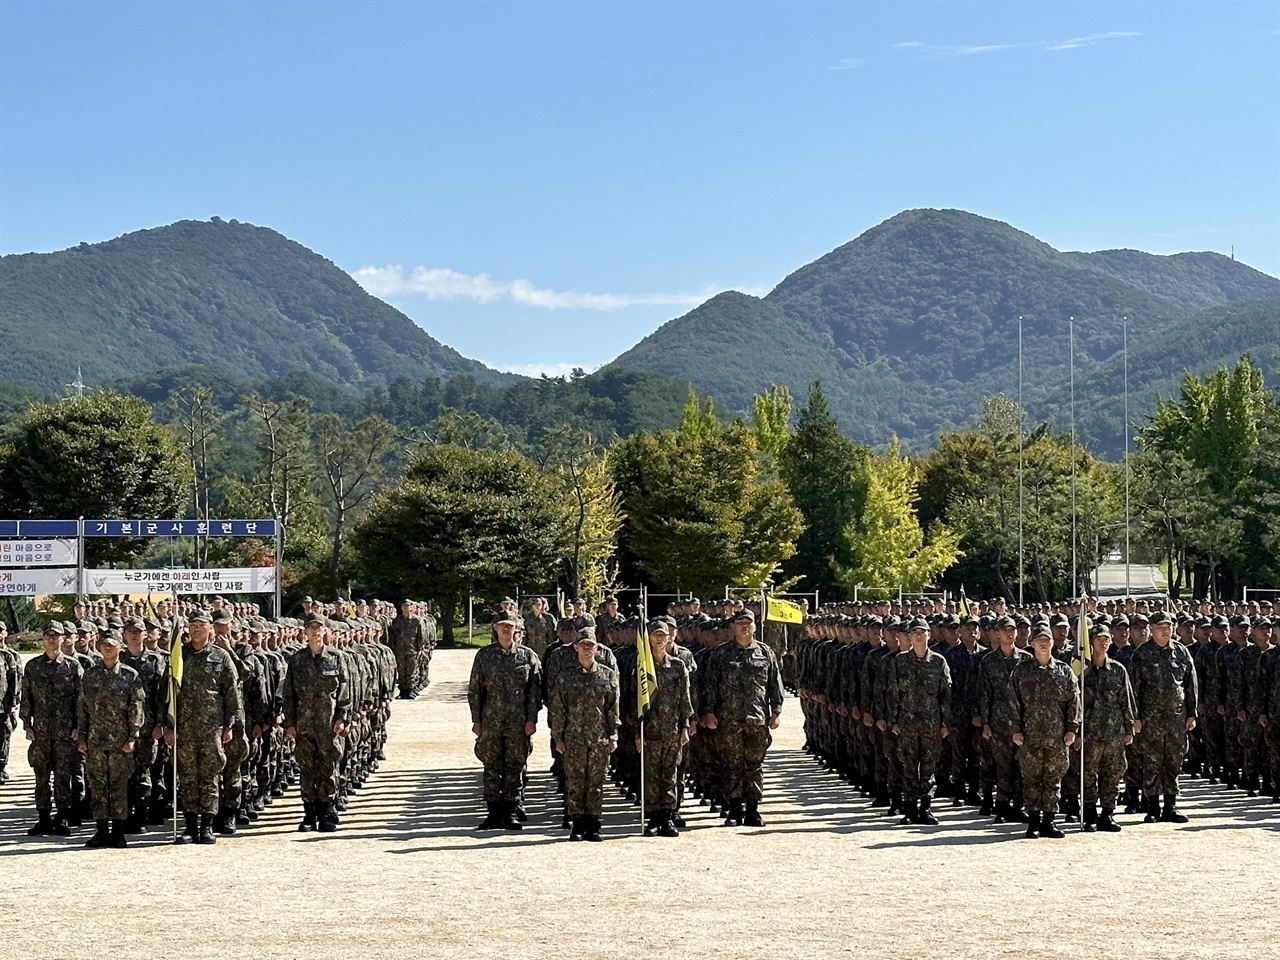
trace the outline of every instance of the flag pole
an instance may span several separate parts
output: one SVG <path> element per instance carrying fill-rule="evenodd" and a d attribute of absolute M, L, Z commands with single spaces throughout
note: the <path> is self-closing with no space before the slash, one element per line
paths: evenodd
<path fill-rule="evenodd" d="M 639 715 L 640 747 L 639 751 L 640 769 L 640 829 L 642 837 L 644 831 L 646 811 L 646 790 L 645 749 L 646 745 L 644 736 L 645 718 L 645 711 L 640 708 L 637 700 L 637 711 Z M 641 612 L 639 631 L 642 642 L 648 644 L 647 617 L 647 585 L 641 585 Z M 642 668 L 637 654 L 637 673 Z"/>
<path fill-rule="evenodd" d="M 1018 438 L 1018 606 L 1023 606 L 1024 554 L 1024 487 L 1023 482 L 1024 460 L 1023 413 L 1023 316 L 1018 317 L 1018 405 L 1017 416 Z"/>
<path fill-rule="evenodd" d="M 173 811 L 171 840 L 176 841 L 178 834 L 177 830 L 179 787 L 177 769 L 178 707 L 177 702 L 179 693 L 176 682 L 170 672 L 171 703 L 173 711 L 173 720 L 174 742 L 172 749 L 172 795 L 170 799 Z M 180 635 L 175 642 L 181 643 Z M 171 645 L 175 641 L 171 636 Z"/>

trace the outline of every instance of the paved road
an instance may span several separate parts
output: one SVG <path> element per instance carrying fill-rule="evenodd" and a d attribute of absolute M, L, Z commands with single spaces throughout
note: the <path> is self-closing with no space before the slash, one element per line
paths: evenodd
<path fill-rule="evenodd" d="M 1091 586 L 1096 583 L 1096 594 L 1103 597 L 1162 595 L 1166 592 L 1165 581 L 1158 567 L 1149 565 L 1131 564 L 1126 575 L 1126 565 L 1121 564 L 1105 564 L 1095 569 L 1091 581 Z"/>

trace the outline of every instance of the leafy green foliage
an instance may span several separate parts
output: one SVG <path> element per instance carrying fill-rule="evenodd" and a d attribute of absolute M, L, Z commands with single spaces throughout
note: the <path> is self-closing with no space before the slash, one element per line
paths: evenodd
<path fill-rule="evenodd" d="M 1149 413 L 1154 389 L 1173 389 L 1184 367 L 1202 373 L 1220 361 L 1214 317 L 1191 318 L 1189 310 L 1246 298 L 1280 297 L 1280 281 L 1212 253 L 1159 257 L 1122 251 L 1093 254 L 1062 253 L 1008 225 L 955 210 L 915 210 L 902 213 L 790 275 L 763 299 L 727 292 L 664 326 L 618 358 L 616 364 L 683 377 L 736 410 L 749 410 L 752 395 L 774 382 L 797 392 L 820 378 L 832 408 L 852 437 L 879 446 L 898 435 L 908 449 L 925 450 L 941 433 L 970 426 L 980 414 L 981 398 L 1018 387 L 1018 318 L 1023 316 L 1024 404 L 1032 417 L 1062 430 L 1068 426 L 1068 320 L 1075 317 L 1078 417 L 1087 438 L 1112 454 L 1124 445 L 1120 398 L 1123 382 L 1114 365 L 1123 340 L 1121 317 L 1129 317 L 1130 348 L 1146 343 L 1152 363 L 1145 392 L 1134 394 L 1133 418 Z M 1270 308 L 1246 310 L 1229 339 L 1233 357 L 1248 349 L 1269 356 L 1280 350 L 1280 314 Z"/>
<path fill-rule="evenodd" d="M 424 372 L 445 378 L 465 373 L 492 384 L 515 382 L 515 376 L 495 372 L 439 343 L 400 312 L 368 294 L 337 265 L 271 230 L 216 218 L 211 222 L 185 221 L 55 253 L 13 255 L 0 258 L 0 333 L 14 348 L 0 357 L 0 380 L 59 392 L 80 364 L 87 382 L 98 385 L 145 370 L 187 363 L 224 366 L 254 380 L 305 370 L 329 384 L 362 388 L 390 382 L 400 375 L 419 379 Z"/>
<path fill-rule="evenodd" d="M 12 440 L 0 450 L 0 491 L 8 517 L 62 519 L 84 516 L 112 518 L 161 518 L 181 515 L 191 481 L 191 467 L 171 432 L 154 421 L 147 406 L 138 398 L 107 392 L 34 405 L 20 424 Z M 137 540 L 110 540 L 93 542 L 90 562 L 124 559 L 137 553 L 142 545 Z"/>

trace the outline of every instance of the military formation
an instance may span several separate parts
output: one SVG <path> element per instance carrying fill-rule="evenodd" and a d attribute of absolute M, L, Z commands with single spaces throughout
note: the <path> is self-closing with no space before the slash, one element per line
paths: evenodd
<path fill-rule="evenodd" d="M 833 604 L 816 611 L 781 652 L 788 686 L 799 696 L 804 717 L 805 751 L 869 802 L 905 824 L 937 824 L 931 805 L 940 796 L 957 806 L 971 805 L 996 822 L 1026 823 L 1028 837 L 1061 838 L 1058 815 L 1090 832 L 1119 832 L 1116 811 L 1142 815 L 1143 822 L 1188 822 L 1178 805 L 1182 776 L 1280 800 L 1280 612 L 1267 603 L 1198 605 L 1130 600 L 1008 608 L 1003 600 L 973 604 L 868 602 Z"/>
<path fill-rule="evenodd" d="M 211 844 L 250 825 L 292 786 L 298 784 L 305 812 L 299 831 L 334 831 L 349 801 L 384 760 L 391 701 L 415 696 L 429 681 L 428 669 L 437 626 L 422 603 L 406 600 L 398 607 L 382 601 L 321 603 L 306 597 L 301 618 L 266 619 L 254 605 L 215 598 L 207 605 L 160 603 L 144 611 L 136 604 L 78 603 L 71 621 L 50 620 L 42 627 L 42 651 L 22 665 L 0 625 L 1 778 L 7 779 L 11 734 L 22 727 L 35 780 L 36 821 L 27 834 L 67 836 L 91 818 L 97 828 L 84 846 L 125 848 L 128 836 L 159 827 L 180 810 L 184 822 L 177 843 Z"/>
<path fill-rule="evenodd" d="M 669 607 L 666 615 L 647 620 L 619 615 L 617 600 L 609 599 L 592 614 L 581 601 L 571 601 L 560 620 L 549 617 L 545 600 L 536 599 L 523 619 L 507 597 L 495 622 L 493 643 L 477 652 L 468 686 L 476 754 L 484 766 L 484 800 L 488 811 L 478 828 L 519 830 L 528 817 L 523 796 L 540 713 L 545 705 L 550 734 L 551 771 L 563 800 L 563 825 L 570 841 L 601 841 L 604 786 L 611 779 L 631 803 L 645 806 L 644 836 L 676 837 L 686 824 L 681 808 L 689 797 L 724 815 L 725 825 L 762 827 L 763 762 L 782 711 L 784 696 L 778 653 L 757 638 L 757 614 L 740 604 L 722 604 L 705 613 L 697 600 Z M 642 648 L 653 665 L 646 673 L 647 704 L 640 704 L 638 660 Z"/>

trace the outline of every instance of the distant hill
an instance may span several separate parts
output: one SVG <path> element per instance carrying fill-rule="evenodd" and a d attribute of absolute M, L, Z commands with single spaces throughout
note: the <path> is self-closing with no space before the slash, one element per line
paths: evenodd
<path fill-rule="evenodd" d="M 1033 417 L 1067 423 L 1060 390 L 1069 382 L 1069 318 L 1075 318 L 1077 378 L 1090 389 L 1076 392 L 1078 421 L 1109 409 L 1123 384 L 1096 373 L 1122 349 L 1122 317 L 1128 317 L 1130 344 L 1149 343 L 1155 351 L 1174 333 L 1194 348 L 1197 311 L 1237 301 L 1280 297 L 1280 281 L 1220 255 L 1201 253 L 1162 257 L 1131 251 L 1064 253 L 1006 224 L 956 210 L 911 210 L 894 217 L 787 277 L 763 299 L 726 292 L 667 324 L 613 361 L 620 366 L 658 371 L 720 396 L 734 408 L 747 409 L 751 394 L 779 381 L 803 398 L 811 381 L 818 378 L 845 431 L 858 439 L 880 445 L 895 433 L 911 447 L 926 447 L 939 432 L 974 422 L 986 394 L 1018 391 L 1018 317 L 1023 317 L 1023 399 Z M 1245 346 L 1261 358 L 1280 345 L 1264 317 L 1239 328 Z M 1209 361 L 1190 348 L 1178 360 L 1199 372 Z M 1130 407 L 1135 417 L 1151 407 L 1151 390 Z M 1099 429 L 1098 442 L 1112 451 L 1113 433 Z M 1169 378 L 1152 385 L 1169 389 Z"/>
<path fill-rule="evenodd" d="M 305 370 L 323 382 L 355 390 L 386 384 L 398 377 L 470 375 L 487 384 L 511 384 L 519 378 L 491 369 L 438 342 L 399 311 L 365 292 L 349 275 L 333 263 L 273 230 L 216 218 L 210 222 L 184 221 L 50 254 L 23 254 L 0 257 L 0 337 L 7 346 L 0 358 L 0 381 L 60 392 L 81 367 L 86 382 L 96 386 L 151 370 L 186 364 L 219 365 L 253 381 Z"/>

